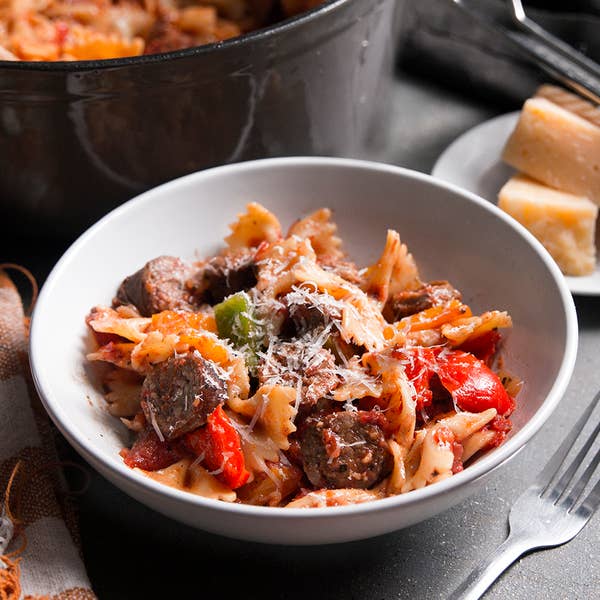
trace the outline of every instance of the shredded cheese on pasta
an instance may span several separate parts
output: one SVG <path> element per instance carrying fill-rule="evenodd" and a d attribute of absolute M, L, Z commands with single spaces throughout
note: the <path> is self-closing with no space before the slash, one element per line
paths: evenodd
<path fill-rule="evenodd" d="M 104 380 L 109 411 L 136 433 L 152 427 L 160 443 L 167 443 L 158 425 L 161 407 L 140 409 L 142 381 L 161 363 L 173 357 L 191 356 L 211 363 L 214 369 L 204 375 L 203 385 L 215 389 L 226 382 L 225 417 L 237 433 L 248 479 L 238 492 L 241 502 L 298 507 L 334 506 L 362 502 L 418 489 L 449 477 L 479 453 L 500 442 L 511 424 L 493 406 L 463 410 L 451 387 L 461 388 L 459 379 L 451 385 L 443 382 L 439 364 L 451 359 L 455 378 L 469 369 L 474 357 L 461 349 L 487 341 L 490 353 L 496 350 L 497 329 L 513 326 L 507 312 L 493 309 L 476 315 L 455 290 L 422 283 L 415 261 L 397 232 L 389 230 L 381 257 L 372 265 L 360 270 L 348 262 L 330 210 L 323 208 L 294 223 L 284 237 L 279 220 L 263 206 L 253 202 L 231 227 L 222 255 L 224 281 L 235 279 L 236 269 L 251 263 L 256 283 L 236 292 L 245 309 L 233 315 L 227 339 L 219 336 L 218 311 L 204 304 L 195 311 L 162 311 L 146 319 L 131 307 L 94 307 L 86 321 L 98 337 L 99 347 L 87 357 L 114 366 Z M 351 422 L 381 432 L 389 464 L 383 478 L 367 489 L 309 489 L 299 466 L 306 466 L 306 454 L 298 454 L 308 419 L 326 419 L 341 413 L 354 413 Z M 230 446 L 208 470 L 202 466 L 207 451 L 148 474 L 157 480 L 220 500 L 234 501 L 238 493 L 224 488 L 221 480 L 236 452 Z M 328 455 L 323 468 L 334 468 L 342 453 L 365 452 L 364 460 L 372 460 L 371 438 L 362 438 L 354 431 L 324 429 L 323 438 Z M 503 374 L 511 391 L 518 391 L 523 382 Z M 181 411 L 186 414 L 202 396 L 190 403 L 186 397 Z M 341 260 L 345 268 L 335 269 Z M 384 311 L 391 302 L 394 310 Z"/>

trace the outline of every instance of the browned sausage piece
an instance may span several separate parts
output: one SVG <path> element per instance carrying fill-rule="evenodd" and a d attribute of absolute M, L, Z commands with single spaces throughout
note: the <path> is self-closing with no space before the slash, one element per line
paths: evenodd
<path fill-rule="evenodd" d="M 301 340 L 295 340 L 291 342 L 273 343 L 268 359 L 262 357 L 258 365 L 258 373 L 259 385 L 282 385 L 296 387 L 301 380 L 301 406 L 312 406 L 321 398 L 327 395 L 341 384 L 341 379 L 338 375 L 333 354 L 325 348 L 316 348 L 312 345 Z"/>
<path fill-rule="evenodd" d="M 208 416 L 218 405 L 224 403 L 227 397 L 227 384 L 213 363 L 204 359 L 198 351 L 181 356 L 174 356 L 154 366 L 144 381 L 141 394 L 142 399 L 141 404 L 147 421 L 160 431 L 166 440 L 172 440 L 205 424 Z"/>
<path fill-rule="evenodd" d="M 330 322 L 334 320 L 341 320 L 341 310 L 334 299 L 330 296 L 331 302 L 318 301 L 327 294 L 321 294 L 319 300 L 304 297 L 302 293 L 294 291 L 282 297 L 282 302 L 286 308 L 289 317 L 284 324 L 282 335 L 292 337 L 297 336 L 301 336 L 320 327 L 324 327 Z"/>
<path fill-rule="evenodd" d="M 324 327 L 327 323 L 328 317 L 321 312 L 318 308 L 308 303 L 302 304 L 291 304 L 288 308 L 289 315 L 293 323 L 293 327 L 292 331 L 297 335 L 301 335 L 318 327 Z"/>
<path fill-rule="evenodd" d="M 394 322 L 423 310 L 446 303 L 453 299 L 461 300 L 461 293 L 446 281 L 433 281 L 415 290 L 408 290 L 398 293 L 388 300 L 382 312 L 385 319 L 389 322 Z"/>
<path fill-rule="evenodd" d="M 257 272 L 254 260 L 254 251 L 244 251 L 232 256 L 217 256 L 208 262 L 203 272 L 203 284 L 207 301 L 212 304 L 220 303 L 229 295 L 252 288 L 257 282 Z"/>
<path fill-rule="evenodd" d="M 313 485 L 319 488 L 371 488 L 391 472 L 393 460 L 376 413 L 367 411 L 346 412 L 341 411 L 331 414 L 307 419 L 301 438 L 301 449 L 304 471 Z"/>
<path fill-rule="evenodd" d="M 168 256 L 161 256 L 150 261 L 141 269 L 132 275 L 128 276 L 122 283 L 113 302 L 115 306 L 127 304 L 133 304 L 139 311 L 142 316 L 150 316 L 155 313 L 165 310 L 193 310 L 192 300 L 189 292 L 186 288 L 185 282 L 189 275 L 189 269 L 179 258 Z"/>

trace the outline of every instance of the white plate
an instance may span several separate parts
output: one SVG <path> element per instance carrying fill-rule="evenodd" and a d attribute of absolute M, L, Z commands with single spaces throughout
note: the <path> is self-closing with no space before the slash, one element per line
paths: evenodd
<path fill-rule="evenodd" d="M 504 146 L 518 119 L 519 111 L 494 118 L 471 129 L 456 139 L 442 154 L 437 161 L 432 171 L 433 176 L 459 186 L 492 202 L 496 203 L 498 193 L 503 184 L 514 174 L 515 170 L 503 163 L 500 158 Z M 595 272 L 589 276 L 575 277 L 565 276 L 568 286 L 573 294 L 595 296 L 600 295 L 600 263 L 598 263 Z"/>

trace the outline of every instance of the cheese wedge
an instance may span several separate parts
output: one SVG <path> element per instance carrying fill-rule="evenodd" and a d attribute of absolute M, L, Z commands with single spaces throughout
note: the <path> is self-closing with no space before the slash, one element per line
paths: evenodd
<path fill-rule="evenodd" d="M 598 207 L 587 198 L 555 190 L 537 182 L 523 175 L 517 175 L 509 180 L 500 191 L 497 205 L 522 224 L 542 243 L 552 256 L 565 275 L 586 275 L 594 271 L 596 262 L 595 237 L 595 228 L 598 211 Z"/>
<path fill-rule="evenodd" d="M 543 97 L 535 97 L 527 100 L 524 105 L 518 122 L 504 149 L 503 160 L 520 171 L 551 187 L 585 197 L 600 205 L 600 127 L 590 121 L 558 105 Z"/>
<path fill-rule="evenodd" d="M 564 109 L 579 116 L 597 126 L 600 127 L 600 110 L 597 106 L 577 95 L 557 86 L 548 84 L 543 84 L 536 90 L 535 97 L 545 98 Z"/>

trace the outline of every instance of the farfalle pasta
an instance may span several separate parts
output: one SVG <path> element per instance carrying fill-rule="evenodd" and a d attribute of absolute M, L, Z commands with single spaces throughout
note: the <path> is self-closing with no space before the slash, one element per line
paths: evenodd
<path fill-rule="evenodd" d="M 320 4 L 324 0 L 207 0 L 187 2 L 176 0 L 0 0 L 0 60 L 53 61 L 70 61 L 117 58 L 172 51 L 220 41 L 237 36 L 310 9 Z"/>
<path fill-rule="evenodd" d="M 346 256 L 330 211 L 324 208 L 295 222 L 285 234 L 275 214 L 252 202 L 233 225 L 221 253 L 192 264 L 171 256 L 156 257 L 122 282 L 111 305 L 93 307 L 86 320 L 99 346 L 86 357 L 109 365 L 103 380 L 108 411 L 131 431 L 132 442 L 120 452 L 125 464 L 164 484 L 216 500 L 270 506 L 319 507 L 358 503 L 412 491 L 452 477 L 483 452 L 501 443 L 509 431 L 520 380 L 495 373 L 502 336 L 498 329 L 512 327 L 508 313 L 493 309 L 477 315 L 462 300 L 461 293 L 446 281 L 422 282 L 416 262 L 396 231 L 389 231 L 379 261 L 360 269 Z"/>

